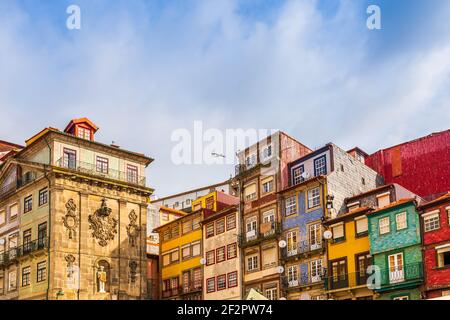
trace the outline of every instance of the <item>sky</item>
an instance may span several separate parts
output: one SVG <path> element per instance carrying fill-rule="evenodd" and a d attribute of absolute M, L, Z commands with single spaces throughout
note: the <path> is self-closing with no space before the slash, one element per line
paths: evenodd
<path fill-rule="evenodd" d="M 178 165 L 173 163 L 171 153 L 176 143 L 170 139 L 176 129 L 193 131 L 194 121 L 202 121 L 204 129 L 280 129 L 315 150 L 330 141 L 345 149 L 358 146 L 368 153 L 450 127 L 450 1 L 444 0 L 285 0 L 61 0 L 1 0 L 0 5 L 0 139 L 20 143 L 48 125 L 62 129 L 73 118 L 88 117 L 100 127 L 96 140 L 106 143 L 115 142 L 125 149 L 141 152 L 155 159 L 146 171 L 148 183 L 159 197 L 226 180 L 233 171 L 233 165 Z M 366 8 L 373 3 L 381 8 L 381 30 L 368 30 Z M 66 29 L 67 6 L 77 4 L 81 11 L 81 30 Z"/>

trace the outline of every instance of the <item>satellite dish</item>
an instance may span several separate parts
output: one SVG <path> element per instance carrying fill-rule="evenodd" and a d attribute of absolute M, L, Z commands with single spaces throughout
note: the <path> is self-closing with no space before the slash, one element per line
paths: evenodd
<path fill-rule="evenodd" d="M 323 234 L 324 238 L 328 240 L 332 238 L 332 232 L 330 230 L 326 230 Z"/>
<path fill-rule="evenodd" d="M 200 260 L 200 264 L 205 265 L 206 263 L 206 259 L 205 258 L 201 258 Z"/>
<path fill-rule="evenodd" d="M 278 266 L 276 269 L 279 274 L 282 274 L 284 271 L 284 267 L 282 266 Z"/>
<path fill-rule="evenodd" d="M 280 240 L 278 244 L 280 248 L 285 248 L 287 246 L 287 242 L 284 240 Z"/>

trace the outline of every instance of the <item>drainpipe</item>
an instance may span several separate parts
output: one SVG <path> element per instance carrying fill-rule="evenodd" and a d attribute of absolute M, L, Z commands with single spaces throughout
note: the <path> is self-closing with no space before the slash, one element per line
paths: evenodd
<path fill-rule="evenodd" d="M 52 201 L 51 194 L 52 194 L 51 189 L 51 181 L 47 173 L 48 167 L 47 169 L 45 164 L 44 166 L 45 170 L 44 171 L 45 178 L 47 179 L 48 183 L 48 206 L 49 210 L 48 214 L 47 245 L 47 280 L 47 285 L 46 300 L 49 300 L 50 288 L 50 246 L 51 224 L 51 206 L 52 208 L 51 201 Z M 51 166 L 53 162 L 52 161 L 52 149 L 46 137 L 44 140 L 48 147 L 49 151 L 49 164 L 46 166 Z"/>

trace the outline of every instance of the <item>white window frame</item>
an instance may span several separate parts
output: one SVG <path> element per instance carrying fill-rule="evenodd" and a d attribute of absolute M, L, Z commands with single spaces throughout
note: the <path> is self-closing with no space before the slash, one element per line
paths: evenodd
<path fill-rule="evenodd" d="M 249 272 L 254 271 L 259 269 L 259 266 L 258 255 L 255 255 L 247 257 L 247 271 Z"/>
<path fill-rule="evenodd" d="M 405 211 L 406 212 L 397 213 L 396 216 L 396 229 L 397 231 L 405 229 L 409 228 L 408 227 L 407 216 L 407 212 Z M 404 221 L 403 219 L 404 217 Z"/>
<path fill-rule="evenodd" d="M 320 187 L 314 187 L 316 188 L 309 189 L 308 192 L 308 209 L 310 209 L 321 206 L 320 205 L 320 197 L 321 199 L 320 191 Z M 317 191 L 317 194 L 314 193 Z"/>
<path fill-rule="evenodd" d="M 296 214 L 297 214 L 297 196 L 295 195 L 288 197 L 285 200 L 285 216 L 290 216 Z"/>
<path fill-rule="evenodd" d="M 424 232 L 429 232 L 434 231 L 440 229 L 440 216 L 439 211 L 434 211 L 427 213 L 422 216 L 423 218 Z"/>
<path fill-rule="evenodd" d="M 387 216 L 378 219 L 379 230 L 379 234 L 382 235 L 390 233 L 390 218 L 391 217 Z M 387 224 L 386 222 L 387 220 Z"/>
<path fill-rule="evenodd" d="M 296 185 L 305 181 L 305 180 L 302 176 L 303 173 L 305 172 L 304 165 L 301 165 L 292 169 L 292 179 L 293 185 Z"/>
<path fill-rule="evenodd" d="M 310 266 L 311 282 L 318 282 L 322 280 L 322 269 L 323 263 L 322 259 L 316 259 L 318 260 L 314 260 L 310 261 Z"/>

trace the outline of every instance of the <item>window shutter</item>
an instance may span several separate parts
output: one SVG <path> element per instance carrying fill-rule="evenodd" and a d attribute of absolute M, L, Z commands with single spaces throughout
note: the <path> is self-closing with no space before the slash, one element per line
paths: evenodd
<path fill-rule="evenodd" d="M 344 236 L 344 224 L 333 227 L 333 238 L 336 239 L 343 238 Z"/>
<path fill-rule="evenodd" d="M 367 217 L 363 217 L 365 218 L 361 218 L 355 221 L 356 225 L 356 230 L 358 234 L 361 233 L 367 232 L 368 230 L 368 221 Z"/>

